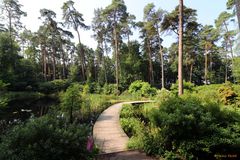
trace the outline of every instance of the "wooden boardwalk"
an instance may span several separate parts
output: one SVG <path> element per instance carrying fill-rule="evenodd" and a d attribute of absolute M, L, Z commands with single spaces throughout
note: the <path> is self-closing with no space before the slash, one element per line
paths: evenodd
<path fill-rule="evenodd" d="M 113 156 L 111 159 L 118 159 L 122 157 L 126 158 L 129 157 L 129 159 L 134 159 L 133 156 L 135 156 L 137 160 L 138 158 L 148 160 L 153 159 L 149 157 L 148 157 L 143 153 L 141 153 L 137 151 L 127 151 L 127 144 L 129 139 L 128 137 L 122 129 L 120 124 L 119 117 L 121 109 L 123 105 L 123 104 L 136 103 L 140 103 L 149 102 L 147 101 L 137 101 L 133 102 L 129 102 L 119 103 L 111 106 L 102 113 L 94 125 L 93 132 L 95 143 L 100 149 L 100 152 L 103 153 L 103 157 L 105 157 L 100 159 L 107 159 L 106 157 Z"/>
<path fill-rule="evenodd" d="M 118 152 L 127 150 L 127 143 L 129 139 L 128 137 L 122 129 L 119 120 L 119 116 L 121 108 L 123 103 L 117 103 L 119 104 L 112 105 L 101 114 L 95 124 L 93 130 L 93 135 L 95 140 L 95 144 L 99 147 L 102 153 L 107 153 Z"/>

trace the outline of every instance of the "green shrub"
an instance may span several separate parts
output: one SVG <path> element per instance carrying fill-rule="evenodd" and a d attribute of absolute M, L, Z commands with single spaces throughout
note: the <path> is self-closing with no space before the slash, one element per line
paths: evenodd
<path fill-rule="evenodd" d="M 151 85 L 150 84 L 146 82 L 142 82 L 141 80 L 136 80 L 138 81 L 135 81 L 130 85 L 128 90 L 129 92 L 129 93 L 142 97 L 140 96 L 147 97 L 148 97 L 156 95 L 157 90 L 156 89 L 156 88 L 151 87 Z"/>
<path fill-rule="evenodd" d="M 128 101 L 135 100 L 136 100 L 136 97 L 135 96 L 128 92 L 128 90 L 125 90 L 125 91 L 121 93 L 122 94 L 116 97 L 120 100 Z"/>
<path fill-rule="evenodd" d="M 164 140 L 159 133 L 160 129 L 159 128 L 149 127 L 151 128 L 146 128 L 144 132 L 144 135 L 142 141 L 143 139 L 143 150 L 149 155 L 163 155 L 165 152 L 163 148 L 161 146 L 162 143 L 160 143 Z"/>
<path fill-rule="evenodd" d="M 60 80 L 54 80 L 50 82 L 54 85 L 55 90 L 59 92 L 60 91 L 64 90 L 69 86 L 69 82 L 66 80 L 62 80 L 58 79 Z"/>
<path fill-rule="evenodd" d="M 135 136 L 132 136 L 129 140 L 127 145 L 128 149 L 133 149 L 142 150 L 143 146 L 142 136 L 140 136 L 141 134 L 139 136 L 139 134 Z"/>
<path fill-rule="evenodd" d="M 0 93 L 2 91 L 6 91 L 7 90 L 7 86 L 11 85 L 7 83 L 4 83 L 1 79 L 0 81 Z"/>
<path fill-rule="evenodd" d="M 158 155 L 161 155 L 166 152 L 173 153 L 180 159 L 191 159 L 193 156 L 197 158 L 210 157 L 217 153 L 229 152 L 233 153 L 237 153 L 240 149 L 240 115 L 239 113 L 224 109 L 220 109 L 219 105 L 215 103 L 203 103 L 197 99 L 190 96 L 182 98 L 177 97 L 173 97 L 162 103 L 158 110 L 153 110 L 150 119 L 153 124 L 159 129 L 159 135 L 158 139 L 159 145 L 154 144 L 149 146 L 150 143 L 148 141 L 148 150 L 152 151 L 159 151 Z M 156 152 L 152 153 L 156 155 Z"/>
<path fill-rule="evenodd" d="M 81 111 L 81 118 L 83 122 L 90 122 L 91 120 L 95 121 L 98 117 L 100 113 L 102 113 L 105 109 L 111 105 L 111 102 L 112 96 L 104 95 L 94 94 L 91 94 L 83 96 L 82 98 Z"/>
<path fill-rule="evenodd" d="M 232 104 L 236 102 L 236 98 L 238 97 L 233 88 L 232 84 L 229 82 L 230 83 L 226 83 L 221 86 L 218 90 L 221 102 L 222 102 L 226 105 L 228 105 Z"/>
<path fill-rule="evenodd" d="M 121 119 L 122 118 L 127 118 L 134 117 L 135 111 L 134 110 L 134 106 L 131 104 L 124 104 L 120 114 Z"/>
<path fill-rule="evenodd" d="M 235 106 L 240 108 L 240 85 L 238 84 L 239 85 L 234 84 L 233 86 L 235 93 L 239 96 L 237 97 L 236 97 L 235 102 L 234 106 L 235 104 Z"/>
<path fill-rule="evenodd" d="M 158 105 L 155 103 L 145 103 L 143 106 L 141 113 L 144 118 L 145 121 L 149 121 L 149 116 L 151 116 L 152 109 L 153 110 L 158 108 Z"/>
<path fill-rule="evenodd" d="M 38 91 L 42 93 L 47 94 L 54 93 L 55 91 L 53 84 L 50 82 L 41 82 L 43 83 L 39 83 L 38 87 Z"/>
<path fill-rule="evenodd" d="M 5 108 L 8 104 L 9 99 L 3 94 L 6 90 L 8 85 L 9 84 L 4 83 L 1 79 L 0 82 L 0 109 Z"/>
<path fill-rule="evenodd" d="M 142 127 L 143 129 L 141 121 L 139 119 L 131 117 L 132 118 L 122 118 L 120 119 L 120 123 L 123 129 L 128 136 L 131 137 L 134 135 L 138 135 L 137 134 L 142 132 Z"/>
<path fill-rule="evenodd" d="M 234 91 L 239 95 L 240 95 L 240 84 L 233 84 Z"/>
<path fill-rule="evenodd" d="M 87 84 L 86 83 L 83 87 L 83 95 L 86 95 L 90 93 L 91 91 L 90 90 L 90 86 Z"/>
<path fill-rule="evenodd" d="M 144 130 L 144 125 L 139 119 L 131 117 L 132 118 L 121 118 L 120 121 L 121 126 L 126 134 L 130 137 L 128 144 L 128 148 L 131 149 L 142 149 L 143 147 L 143 142 L 142 142 Z"/>
<path fill-rule="evenodd" d="M 88 92 L 91 93 L 99 94 L 102 93 L 102 88 L 99 83 L 91 82 L 92 83 L 87 83 L 88 87 Z"/>
<path fill-rule="evenodd" d="M 69 87 L 69 82 L 65 80 L 55 80 L 47 82 L 39 83 L 38 88 L 39 92 L 46 93 L 44 94 L 49 94 L 62 91 L 67 89 L 68 85 Z"/>
<path fill-rule="evenodd" d="M 193 83 L 189 82 L 183 81 L 183 85 L 184 91 L 190 92 L 194 91 L 194 89 L 195 85 Z M 176 83 L 171 85 L 171 88 L 170 89 L 172 92 L 173 93 L 176 95 L 178 94 L 178 81 L 176 81 Z"/>
<path fill-rule="evenodd" d="M 102 93 L 102 89 L 100 85 L 98 84 L 100 83 L 91 82 L 90 84 L 89 82 L 87 83 L 83 86 L 83 94 L 87 94 L 91 93 L 94 94 L 98 94 Z"/>
<path fill-rule="evenodd" d="M 122 118 L 140 118 L 140 119 L 142 118 L 142 114 L 143 106 L 142 104 L 124 104 L 120 114 L 121 119 Z"/>
<path fill-rule="evenodd" d="M 0 99 L 0 109 L 6 108 L 8 104 L 9 100 L 8 98 L 1 96 Z"/>
<path fill-rule="evenodd" d="M 90 132 L 90 128 L 84 125 L 71 124 L 66 125 L 65 121 L 61 119 L 57 119 L 56 117 L 51 117 L 46 116 L 39 118 L 35 119 L 31 119 L 27 122 L 25 124 L 21 124 L 14 127 L 5 134 L 1 136 L 0 141 L 0 160 L 10 160 L 8 159 L 16 160 L 29 160 L 27 159 L 38 160 L 48 159 L 55 160 L 67 159 L 76 160 L 82 159 L 84 160 L 89 159 L 94 157 L 95 151 L 91 153 L 87 151 L 86 147 L 87 141 L 87 137 Z"/>
<path fill-rule="evenodd" d="M 93 83 L 94 85 L 93 84 L 92 89 L 93 93 L 100 94 L 102 93 L 102 88 L 100 84 L 98 83 Z"/>
<path fill-rule="evenodd" d="M 160 107 L 161 103 L 162 103 L 170 98 L 171 98 L 175 95 L 166 89 L 164 88 L 160 89 L 162 90 L 158 90 L 157 95 L 155 97 L 155 101 Z"/>
<path fill-rule="evenodd" d="M 128 148 L 131 149 L 142 149 L 143 147 L 143 142 L 142 142 L 144 130 L 145 129 L 144 127 L 145 125 L 143 121 L 142 120 L 142 110 L 143 106 L 138 104 L 124 104 L 120 114 L 120 122 L 121 126 L 126 134 L 130 137 L 128 144 Z"/>
<path fill-rule="evenodd" d="M 115 84 L 107 84 L 105 83 L 103 87 L 103 93 L 107 95 L 114 94 L 116 94 L 117 93 L 116 86 Z"/>
<path fill-rule="evenodd" d="M 6 98 L 8 98 L 10 102 L 13 101 L 30 101 L 28 102 L 34 101 L 43 97 L 43 94 L 42 94 L 38 92 L 8 92 L 4 94 Z"/>
<path fill-rule="evenodd" d="M 186 96 L 190 96 L 190 95 L 194 97 L 198 97 L 199 100 L 201 100 L 201 102 L 208 103 L 219 103 L 220 100 L 219 99 L 218 90 L 221 85 L 219 84 L 210 84 L 212 85 L 208 85 L 198 86 L 194 88 L 194 92 L 185 94 Z"/>

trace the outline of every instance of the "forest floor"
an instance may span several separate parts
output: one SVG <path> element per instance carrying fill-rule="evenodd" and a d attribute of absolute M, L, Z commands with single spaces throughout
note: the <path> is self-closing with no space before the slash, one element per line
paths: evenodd
<path fill-rule="evenodd" d="M 129 139 L 128 137 L 122 129 L 120 124 L 119 117 L 122 106 L 127 103 L 143 103 L 143 101 L 137 101 L 135 102 L 129 102 L 119 103 L 111 106 L 102 113 L 99 117 L 94 126 L 93 131 L 93 135 L 95 142 L 95 144 L 99 147 L 101 154 L 96 158 L 99 160 L 149 160 L 153 160 L 153 158 L 146 156 L 146 154 L 139 151 L 128 151 L 127 148 L 127 144 Z"/>

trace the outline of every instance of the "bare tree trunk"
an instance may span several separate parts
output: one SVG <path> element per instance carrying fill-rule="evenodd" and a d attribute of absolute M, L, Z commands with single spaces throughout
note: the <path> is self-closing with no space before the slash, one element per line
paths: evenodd
<path fill-rule="evenodd" d="M 225 72 L 225 82 L 226 84 L 228 78 L 228 74 L 227 71 L 228 73 L 227 64 L 227 57 L 226 55 L 226 59 Z"/>
<path fill-rule="evenodd" d="M 53 72 L 53 80 L 57 79 L 56 78 L 56 57 L 55 59 L 56 52 L 56 48 L 54 47 L 52 48 L 53 52 L 52 50 L 52 56 L 53 64 L 52 62 Z"/>
<path fill-rule="evenodd" d="M 13 42 L 12 35 L 12 20 L 11 11 L 7 10 L 8 11 L 9 25 L 9 34 L 11 41 L 11 46 L 12 44 L 12 40 Z"/>
<path fill-rule="evenodd" d="M 164 67 L 163 52 L 162 44 L 159 31 L 157 28 L 158 38 L 159 43 L 158 41 L 159 45 L 158 43 L 159 47 L 160 58 L 161 64 L 161 76 L 162 84 L 162 88 L 164 88 Z"/>
<path fill-rule="evenodd" d="M 80 52 L 79 57 L 80 55 L 81 69 L 82 74 L 83 78 L 83 82 L 84 81 L 86 80 L 85 71 L 85 56 L 83 47 L 81 43 L 80 34 L 78 30 L 76 30 L 78 37 L 79 44 L 80 48 L 79 47 Z"/>
<path fill-rule="evenodd" d="M 151 51 L 149 39 L 147 37 L 147 43 L 148 53 L 147 51 L 148 55 L 149 67 L 149 80 L 150 84 L 154 84 L 153 68 L 152 59 Z"/>
<path fill-rule="evenodd" d="M 232 45 L 233 46 L 231 41 L 228 28 L 226 23 L 224 21 L 224 25 L 226 30 L 228 34 L 227 35 L 227 45 L 228 43 L 229 44 L 230 50 L 232 61 L 232 67 L 234 63 L 233 61 L 234 61 L 233 49 Z M 228 51 L 228 45 L 226 46 L 226 51 Z"/>
<path fill-rule="evenodd" d="M 115 60 L 116 74 L 116 87 L 118 91 L 119 89 L 119 57 L 118 48 L 118 44 L 117 35 L 116 26 L 114 26 L 114 41 L 115 45 L 114 43 L 115 47 L 114 49 L 115 55 Z"/>
<path fill-rule="evenodd" d="M 102 59 L 105 61 L 103 61 L 104 63 L 104 69 L 105 79 L 105 83 L 108 83 L 107 74 L 106 67 L 106 63 L 105 58 Z M 107 44 L 105 40 L 105 45 L 104 46 L 106 54 L 106 57 L 108 57 L 108 55 Z M 104 55 L 102 56 L 104 57 Z"/>
<path fill-rule="evenodd" d="M 51 76 L 52 72 L 50 64 L 52 63 L 52 60 L 49 54 L 47 56 L 47 80 L 51 80 Z"/>
<path fill-rule="evenodd" d="M 227 55 L 228 49 L 227 44 L 225 50 L 226 53 L 225 62 L 226 60 L 225 65 L 225 84 L 227 82 L 228 76 L 228 56 Z"/>
<path fill-rule="evenodd" d="M 178 66 L 178 81 L 179 89 L 178 87 L 179 91 L 178 94 L 181 95 L 183 94 L 183 73 L 182 75 L 183 69 L 183 0 L 179 0 L 179 45 Z"/>
<path fill-rule="evenodd" d="M 95 53 L 95 58 L 97 59 L 96 62 L 96 67 L 94 67 L 94 76 L 95 78 L 94 79 L 98 81 L 99 84 L 99 78 L 100 64 L 100 56 L 99 52 L 98 54 L 99 50 L 96 55 Z"/>
<path fill-rule="evenodd" d="M 161 67 L 162 81 L 162 88 L 165 88 L 164 85 L 165 82 L 164 81 L 165 76 L 164 75 L 164 63 L 163 54 L 163 50 L 160 44 L 160 49 L 161 63 Z"/>
<path fill-rule="evenodd" d="M 206 47 L 205 50 L 205 77 L 204 75 L 205 82 L 205 86 L 207 84 L 207 80 L 208 70 L 208 58 L 207 54 L 208 56 L 208 51 Z"/>
<path fill-rule="evenodd" d="M 66 68 L 65 59 L 65 55 L 63 58 L 63 71 L 62 69 L 63 73 L 62 72 L 63 75 L 63 79 L 66 79 Z"/>
<path fill-rule="evenodd" d="M 63 77 L 62 75 L 63 79 L 66 79 L 66 64 L 65 60 L 66 62 L 64 50 L 63 47 L 63 46 L 61 43 L 62 54 L 62 58 L 63 66 L 62 73 Z"/>
<path fill-rule="evenodd" d="M 192 82 L 192 78 L 193 70 L 193 63 L 191 63 L 190 66 L 190 70 L 189 81 Z"/>
<path fill-rule="evenodd" d="M 42 58 L 43 62 L 42 60 L 43 64 L 43 72 L 44 80 L 47 81 L 47 70 L 46 57 L 46 51 L 45 47 L 41 45 Z"/>

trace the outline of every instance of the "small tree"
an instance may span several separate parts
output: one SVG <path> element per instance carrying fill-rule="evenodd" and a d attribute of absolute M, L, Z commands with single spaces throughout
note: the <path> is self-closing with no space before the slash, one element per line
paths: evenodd
<path fill-rule="evenodd" d="M 63 111 L 68 112 L 69 112 L 69 122 L 72 123 L 73 121 L 73 110 L 80 109 L 82 100 L 81 102 L 80 85 L 78 84 L 73 84 L 72 86 L 68 87 L 68 88 L 65 93 L 62 94 L 61 99 L 61 107 Z"/>

